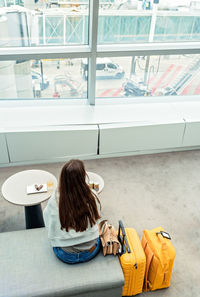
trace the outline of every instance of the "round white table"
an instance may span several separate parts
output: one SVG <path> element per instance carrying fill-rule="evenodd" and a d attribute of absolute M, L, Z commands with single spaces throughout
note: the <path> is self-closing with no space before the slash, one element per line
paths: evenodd
<path fill-rule="evenodd" d="M 4 198 L 9 202 L 17 205 L 21 205 L 25 207 L 25 212 L 26 228 L 29 229 L 35 228 L 44 227 L 44 223 L 42 211 L 41 206 L 41 202 L 43 202 L 51 197 L 52 193 L 57 187 L 57 181 L 56 177 L 52 174 L 46 171 L 40 170 L 25 170 L 17 173 L 8 178 L 4 183 L 2 187 L 2 193 Z M 31 194 L 27 194 L 27 185 L 36 185 L 45 184 L 52 181 L 53 185 L 47 192 L 41 193 Z M 91 172 L 87 172 L 89 179 L 87 177 L 86 179 L 88 183 L 92 181 L 99 184 L 99 189 L 96 193 L 100 194 L 104 187 L 104 182 L 103 178 L 99 175 L 95 173 Z"/>
<path fill-rule="evenodd" d="M 40 170 L 26 170 L 17 173 L 8 178 L 4 183 L 2 187 L 2 193 L 4 198 L 9 202 L 17 205 L 21 205 L 25 207 L 25 211 L 26 227 L 28 229 L 35 228 L 44 227 L 43 214 L 42 215 L 41 203 L 50 198 L 50 197 L 57 186 L 57 181 L 56 177 L 52 174 L 46 171 Z M 48 189 L 47 192 L 41 193 L 31 194 L 27 194 L 27 185 L 36 185 L 45 184 L 48 182 L 52 182 L 51 189 Z"/>
<path fill-rule="evenodd" d="M 92 182 L 100 184 L 99 185 L 99 190 L 97 192 L 98 194 L 101 193 L 104 187 L 104 182 L 103 178 L 99 175 L 95 173 L 91 172 L 88 172 L 87 170 L 87 174 L 89 178 L 89 181 L 88 181 L 87 177 L 86 180 L 87 182 L 92 181 Z"/>

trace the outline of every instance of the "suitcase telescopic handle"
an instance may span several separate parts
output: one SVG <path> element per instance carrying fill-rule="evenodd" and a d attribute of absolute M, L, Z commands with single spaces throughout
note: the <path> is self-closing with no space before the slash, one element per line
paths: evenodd
<path fill-rule="evenodd" d="M 119 226 L 118 235 L 118 239 L 120 242 L 122 246 L 122 252 L 121 254 L 125 253 L 125 251 L 127 248 L 127 252 L 129 253 L 131 252 L 130 249 L 126 235 L 124 226 L 121 220 L 119 220 Z M 121 230 L 123 238 L 121 241 L 120 231 Z M 125 248 L 125 242 L 126 244 L 126 249 Z"/>

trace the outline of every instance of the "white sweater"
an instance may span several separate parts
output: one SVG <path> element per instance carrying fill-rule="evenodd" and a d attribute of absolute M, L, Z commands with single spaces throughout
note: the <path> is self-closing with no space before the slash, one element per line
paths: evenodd
<path fill-rule="evenodd" d="M 61 226 L 59 217 L 59 213 L 57 200 L 57 196 L 56 192 L 54 192 L 49 200 L 47 205 L 44 211 L 44 220 L 46 228 L 48 233 L 48 237 L 53 247 L 68 247 L 77 245 L 97 239 L 99 235 L 98 228 L 98 222 L 92 227 L 91 227 L 89 222 L 88 226 L 87 230 L 86 230 L 82 232 L 76 232 L 75 230 L 71 229 L 70 231 L 66 232 L 65 230 L 61 230 Z"/>

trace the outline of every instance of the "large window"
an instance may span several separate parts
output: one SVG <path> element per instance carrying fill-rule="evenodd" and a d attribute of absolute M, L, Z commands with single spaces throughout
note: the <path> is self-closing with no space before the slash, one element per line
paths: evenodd
<path fill-rule="evenodd" d="M 127 98 L 165 96 L 199 95 L 200 90 L 198 78 L 200 73 L 200 1 L 184 0 L 119 0 L 5 0 L 0 0 L 0 99 L 21 99 L 25 100 L 52 99 L 56 100 L 69 99 L 87 99 L 90 104 L 95 104 L 95 100 L 102 98 Z"/>
<path fill-rule="evenodd" d="M 96 86 L 96 97 L 123 97 L 125 98 L 148 96 L 148 97 L 157 96 L 184 95 L 200 95 L 200 55 L 165 55 L 163 56 L 137 56 L 131 57 L 97 58 L 96 73 L 96 77 L 97 81 Z"/>
<path fill-rule="evenodd" d="M 0 13 L 0 47 L 19 46 L 26 47 L 24 46 L 63 45 L 79 45 L 88 44 L 88 27 L 89 5 L 89 0 L 68 1 L 58 0 L 26 0 L 16 3 L 12 3 L 7 0 L 0 0 L 0 4 L 3 8 Z M 15 6 L 11 6 L 14 4 L 18 4 Z"/>
<path fill-rule="evenodd" d="M 98 44 L 127 43 L 152 42 L 166 42 L 200 40 L 200 1 L 180 0 L 172 1 L 174 0 L 149 0 L 111 1 L 106 1 L 100 0 L 98 35 Z"/>
<path fill-rule="evenodd" d="M 6 61 L 0 62 L 0 99 L 13 99 L 17 98 L 26 99 L 48 99 L 55 98 L 53 99 L 72 98 L 87 98 L 87 78 L 83 79 L 81 72 L 81 59 L 40 59 L 42 60 L 14 61 Z"/>

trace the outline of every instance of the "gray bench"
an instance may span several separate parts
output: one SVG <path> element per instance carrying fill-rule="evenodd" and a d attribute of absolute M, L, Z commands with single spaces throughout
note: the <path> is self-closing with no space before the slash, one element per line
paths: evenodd
<path fill-rule="evenodd" d="M 35 229 L 11 232 L 0 233 L 0 297 L 63 297 L 67 296 L 86 297 L 121 297 L 124 280 L 118 257 L 110 256 L 104 257 L 102 252 L 95 258 L 89 262 L 73 265 L 66 264 L 57 259 L 52 250 L 49 244 L 45 228 Z"/>

